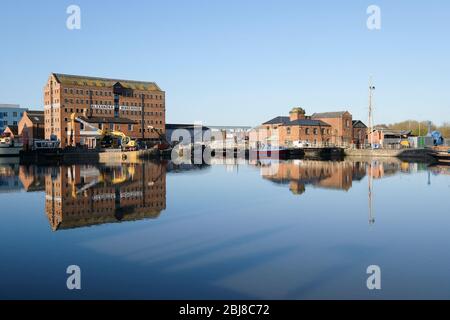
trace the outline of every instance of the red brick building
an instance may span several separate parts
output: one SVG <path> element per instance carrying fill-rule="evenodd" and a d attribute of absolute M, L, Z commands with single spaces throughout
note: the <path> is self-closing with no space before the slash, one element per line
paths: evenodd
<path fill-rule="evenodd" d="M 353 120 L 352 124 L 353 130 L 353 137 L 352 141 L 355 146 L 359 148 L 365 146 L 368 142 L 367 140 L 368 130 L 367 126 L 361 121 L 359 120 Z"/>
<path fill-rule="evenodd" d="M 35 140 L 41 140 L 45 138 L 45 122 L 44 111 L 30 111 L 32 110 L 24 112 L 22 119 L 18 122 L 18 132 L 22 140 L 25 147 L 31 147 Z"/>
<path fill-rule="evenodd" d="M 332 128 L 331 143 L 338 146 L 349 146 L 352 142 L 353 138 L 352 115 L 347 111 L 341 111 L 337 112 L 313 113 L 312 119 L 320 120 L 329 124 Z"/>
<path fill-rule="evenodd" d="M 316 145 L 325 145 L 330 143 L 331 135 L 331 126 L 323 121 L 314 119 L 305 115 L 305 110 L 298 107 L 292 109 L 288 117 L 280 116 L 264 123 L 258 130 L 262 129 L 265 134 L 263 135 L 269 143 L 275 139 L 280 146 L 290 147 L 301 144 Z"/>
<path fill-rule="evenodd" d="M 88 122 L 101 129 L 105 126 L 116 131 L 120 131 L 133 138 L 147 140 L 159 140 L 159 134 L 165 134 L 165 92 L 160 89 L 156 83 L 150 82 L 100 78 L 52 73 L 49 77 L 44 89 L 45 139 L 55 138 L 61 141 L 61 147 L 80 145 L 85 144 L 84 137 L 79 133 L 85 129 L 79 122 L 73 129 L 71 125 L 71 116 L 84 117 Z"/>

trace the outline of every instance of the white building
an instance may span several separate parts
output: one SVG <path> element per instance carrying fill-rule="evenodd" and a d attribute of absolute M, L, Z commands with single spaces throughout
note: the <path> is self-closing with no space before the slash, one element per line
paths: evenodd
<path fill-rule="evenodd" d="M 29 110 L 25 108 L 21 108 L 20 105 L 14 104 L 0 104 L 0 135 L 5 130 L 7 126 L 11 125 L 15 125 L 17 126 L 19 122 L 22 117 L 24 112 Z"/>

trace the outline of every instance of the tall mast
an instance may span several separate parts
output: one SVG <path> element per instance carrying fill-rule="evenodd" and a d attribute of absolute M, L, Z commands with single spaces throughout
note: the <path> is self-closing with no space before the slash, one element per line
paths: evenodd
<path fill-rule="evenodd" d="M 372 76 L 370 76 L 369 83 L 369 116 L 368 123 L 369 137 L 370 147 L 373 148 L 373 95 L 375 88 L 375 86 L 373 86 L 373 81 Z"/>
<path fill-rule="evenodd" d="M 375 223 L 375 219 L 373 209 L 373 177 L 375 164 L 373 160 L 371 159 L 368 165 L 368 193 L 369 225 L 373 225 Z M 373 131 L 374 127 L 373 120 L 373 96 L 375 88 L 373 84 L 373 79 L 370 75 L 369 82 L 369 117 L 368 122 L 370 142 L 370 148 L 373 149 Z"/>
<path fill-rule="evenodd" d="M 376 163 L 375 164 L 372 158 L 368 164 L 368 199 L 369 219 L 368 218 L 370 227 L 371 226 L 375 224 L 375 219 L 373 209 L 373 176 Z"/>

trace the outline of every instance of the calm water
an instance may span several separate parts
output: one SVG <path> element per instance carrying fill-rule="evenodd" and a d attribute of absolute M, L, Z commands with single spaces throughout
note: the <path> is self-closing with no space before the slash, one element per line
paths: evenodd
<path fill-rule="evenodd" d="M 207 299 L 232 298 L 236 299 L 387 298 L 450 298 L 450 167 L 429 167 L 425 164 L 405 163 L 396 160 L 324 162 L 298 161 L 199 166 L 149 162 L 135 165 L 37 167 L 6 163 L 0 163 L 0 298 L 54 298 L 71 299 L 82 298 Z M 66 287 L 66 267 L 74 264 L 80 266 L 82 273 L 82 291 L 69 291 Z M 380 265 L 382 272 L 382 291 L 369 291 L 366 286 L 368 265 Z"/>

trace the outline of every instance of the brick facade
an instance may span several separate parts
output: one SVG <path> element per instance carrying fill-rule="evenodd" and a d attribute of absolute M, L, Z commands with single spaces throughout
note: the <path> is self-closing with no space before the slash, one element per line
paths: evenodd
<path fill-rule="evenodd" d="M 291 147 L 299 143 L 306 143 L 312 145 L 328 145 L 331 141 L 332 129 L 330 125 L 320 120 L 312 119 L 305 115 L 305 111 L 301 108 L 295 108 L 290 112 L 289 117 L 277 117 L 263 124 L 258 130 L 262 129 L 269 141 L 272 139 L 276 139 L 280 146 Z"/>
<path fill-rule="evenodd" d="M 71 115 L 74 114 L 78 117 L 83 116 L 87 118 L 95 117 L 98 121 L 104 121 L 103 125 L 111 126 L 114 130 L 118 130 L 135 139 L 159 139 L 159 135 L 156 130 L 163 135 L 165 131 L 165 93 L 154 82 L 131 81 L 57 74 L 51 74 L 44 89 L 45 138 L 49 140 L 53 134 L 61 143 L 61 147 L 67 147 L 70 143 L 68 137 L 71 130 Z M 82 142 L 81 136 L 75 135 L 73 145 Z M 80 130 L 79 126 L 74 131 Z M 134 123 L 130 125 L 130 120 Z"/>
<path fill-rule="evenodd" d="M 358 120 L 354 120 L 353 123 L 353 144 L 357 147 L 362 147 L 366 145 L 367 143 L 368 128 L 367 127 L 362 121 Z"/>
<path fill-rule="evenodd" d="M 348 146 L 352 144 L 353 138 L 353 133 L 352 116 L 347 110 L 342 112 L 336 112 L 316 113 L 312 115 L 312 119 L 320 120 L 327 123 L 331 125 L 332 129 L 331 139 L 331 143 L 338 146 Z"/>
<path fill-rule="evenodd" d="M 45 191 L 46 195 L 45 208 L 50 225 L 53 231 L 82 227 L 100 224 L 153 218 L 157 218 L 166 207 L 166 169 L 164 164 L 128 165 L 114 168 L 110 171 L 97 172 L 95 167 L 77 165 L 72 167 L 64 166 L 57 168 L 56 177 L 49 172 L 45 176 Z M 94 184 L 90 187 L 85 187 L 97 179 L 103 179 L 102 183 Z"/>
<path fill-rule="evenodd" d="M 33 145 L 34 140 L 39 140 L 45 138 L 45 127 L 44 111 L 26 111 L 21 119 L 18 124 L 18 131 L 20 135 L 25 146 L 29 147 Z"/>

